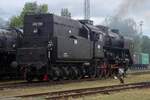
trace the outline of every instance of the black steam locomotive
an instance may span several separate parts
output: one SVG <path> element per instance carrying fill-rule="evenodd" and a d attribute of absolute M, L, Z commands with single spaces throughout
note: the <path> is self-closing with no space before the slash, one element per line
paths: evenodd
<path fill-rule="evenodd" d="M 21 39 L 22 33 L 22 31 L 18 29 L 8 28 L 1 28 L 0 31 L 0 78 L 12 77 L 10 78 L 18 76 L 19 72 L 19 68 L 16 66 L 18 66 L 16 60 L 16 50 L 19 45 L 19 42 L 17 41 L 21 41 L 18 39 Z"/>
<path fill-rule="evenodd" d="M 29 15 L 25 16 L 24 23 L 24 37 L 22 41 L 22 46 L 17 51 L 17 61 L 20 66 L 24 69 L 23 73 L 26 80 L 31 81 L 35 78 L 42 80 L 46 80 L 50 79 L 54 80 L 65 79 L 78 79 L 86 77 L 86 76 L 91 77 L 108 77 L 116 73 L 116 70 L 121 67 L 125 69 L 132 64 L 132 57 L 131 59 L 133 45 L 131 40 L 121 35 L 118 30 L 111 30 L 107 27 L 101 26 L 102 25 L 94 26 L 91 21 L 87 20 L 79 20 L 79 21 L 58 16 L 51 14 L 38 14 L 36 15 Z"/>

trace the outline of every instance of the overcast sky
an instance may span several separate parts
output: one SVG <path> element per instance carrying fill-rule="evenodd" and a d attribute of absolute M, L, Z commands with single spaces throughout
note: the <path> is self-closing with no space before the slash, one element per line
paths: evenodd
<path fill-rule="evenodd" d="M 21 11 L 25 3 L 26 2 L 35 1 L 39 4 L 44 4 L 42 3 L 48 4 L 49 9 L 49 13 L 50 12 L 57 14 L 60 14 L 61 8 L 68 8 L 71 13 L 73 18 L 83 18 L 83 6 L 84 0 L 1 0 L 0 7 L 0 17 L 6 20 L 7 20 L 13 16 L 16 15 L 18 15 Z M 91 0 L 91 19 L 93 19 L 96 25 L 97 24 L 101 24 L 106 17 L 114 16 L 120 8 L 121 5 L 123 1 L 129 1 L 127 0 Z M 129 16 L 135 19 L 138 24 L 141 20 L 144 21 L 143 29 L 144 33 L 150 36 L 150 0 L 138 0 L 136 1 L 141 1 L 140 6 L 139 6 L 136 8 L 130 8 L 131 12 L 130 10 L 129 13 L 125 16 Z M 143 1 L 148 1 L 144 3 L 143 2 Z M 133 6 L 132 4 L 131 6 Z M 136 0 L 133 0 L 134 1 Z"/>

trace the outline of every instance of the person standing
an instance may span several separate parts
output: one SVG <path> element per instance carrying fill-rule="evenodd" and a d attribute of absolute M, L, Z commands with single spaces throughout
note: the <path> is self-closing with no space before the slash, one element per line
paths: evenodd
<path fill-rule="evenodd" d="M 118 68 L 118 73 L 117 77 L 120 81 L 120 83 L 124 84 L 124 68 Z"/>

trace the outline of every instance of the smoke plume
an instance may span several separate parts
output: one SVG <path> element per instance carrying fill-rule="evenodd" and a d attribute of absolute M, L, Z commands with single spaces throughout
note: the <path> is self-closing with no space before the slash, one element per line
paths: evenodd
<path fill-rule="evenodd" d="M 8 26 L 8 22 L 1 18 L 0 19 L 0 28 L 3 27 L 7 27 Z"/>
<path fill-rule="evenodd" d="M 145 4 L 150 0 L 122 0 L 122 2 L 119 7 L 115 16 L 116 17 L 124 17 L 128 15 L 130 11 L 131 12 L 136 12 L 136 13 L 145 6 L 143 5 Z"/>
<path fill-rule="evenodd" d="M 145 19 L 148 23 L 150 26 L 150 12 L 148 11 L 144 13 L 144 17 Z"/>
<path fill-rule="evenodd" d="M 108 23 L 110 24 L 108 26 L 112 28 L 116 28 L 123 32 L 124 33 L 128 34 L 128 36 L 131 36 L 136 34 L 138 30 L 137 27 L 138 29 L 136 21 L 132 18 L 128 17 L 131 15 L 129 14 L 136 16 L 136 14 L 138 14 L 142 12 L 143 12 L 144 8 L 144 7 L 148 2 L 149 4 L 149 0 L 122 0 L 122 1 L 118 8 L 117 7 L 117 11 L 114 16 L 111 17 Z"/>

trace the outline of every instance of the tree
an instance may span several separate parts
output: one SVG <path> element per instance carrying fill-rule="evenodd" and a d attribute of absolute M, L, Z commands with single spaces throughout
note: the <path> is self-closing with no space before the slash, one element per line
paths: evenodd
<path fill-rule="evenodd" d="M 134 52 L 141 53 L 142 51 L 142 50 L 141 37 L 137 35 L 131 38 L 133 38 L 133 42 L 134 44 L 133 43 L 134 47 Z"/>
<path fill-rule="evenodd" d="M 71 14 L 68 9 L 69 8 L 62 8 L 61 11 L 61 16 L 69 18 L 71 18 Z"/>
<path fill-rule="evenodd" d="M 21 19 L 20 16 L 14 16 L 11 18 L 10 27 L 20 27 L 24 24 L 23 23 Z"/>
<path fill-rule="evenodd" d="M 147 36 L 143 36 L 142 39 L 142 52 L 147 53 L 149 53 L 150 55 L 150 38 Z"/>
<path fill-rule="evenodd" d="M 23 25 L 23 20 L 25 15 L 30 14 L 45 13 L 49 12 L 48 11 L 48 5 L 47 4 L 39 5 L 35 2 L 27 2 L 24 6 L 24 7 L 20 15 L 18 16 L 13 16 L 10 20 L 10 26 L 13 27 L 22 27 Z"/>

